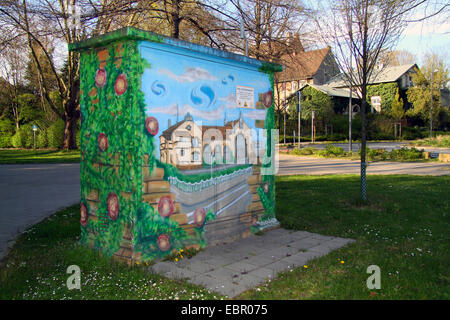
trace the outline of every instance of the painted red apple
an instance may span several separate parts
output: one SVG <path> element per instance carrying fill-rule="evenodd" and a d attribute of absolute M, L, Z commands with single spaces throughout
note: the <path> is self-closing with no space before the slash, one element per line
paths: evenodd
<path fill-rule="evenodd" d="M 170 196 L 168 195 L 167 195 L 160 198 L 158 204 L 158 210 L 159 214 L 163 217 L 167 217 L 171 215 L 174 211 L 174 204 Z"/>
<path fill-rule="evenodd" d="M 96 85 L 98 88 L 103 87 L 106 83 L 106 72 L 104 69 L 100 68 L 99 68 L 96 73 L 95 78 Z"/>
<path fill-rule="evenodd" d="M 199 208 L 195 210 L 194 215 L 194 223 L 195 227 L 201 227 L 204 225 L 206 214 L 206 212 L 204 208 Z"/>
<path fill-rule="evenodd" d="M 270 108 L 272 106 L 273 100 L 273 93 L 270 89 L 268 92 L 264 93 L 263 98 L 263 103 L 266 108 Z"/>
<path fill-rule="evenodd" d="M 268 184 L 267 182 L 263 184 L 263 190 L 266 195 L 269 191 L 269 182 Z"/>
<path fill-rule="evenodd" d="M 164 252 L 168 251 L 170 249 L 171 245 L 169 236 L 167 234 L 163 234 L 158 237 L 157 242 L 159 249 Z"/>
<path fill-rule="evenodd" d="M 108 194 L 107 201 L 107 207 L 108 213 L 110 217 L 112 220 L 116 220 L 118 216 L 119 212 L 119 200 L 116 194 L 112 192 Z"/>
<path fill-rule="evenodd" d="M 80 216 L 81 214 L 80 222 L 82 226 L 86 226 L 88 221 L 88 217 L 87 208 L 85 204 L 83 203 L 81 203 L 80 208 Z"/>
<path fill-rule="evenodd" d="M 146 118 L 145 125 L 146 129 L 150 135 L 154 136 L 157 134 L 159 129 L 159 125 L 157 119 L 151 116 L 150 116 Z"/>
<path fill-rule="evenodd" d="M 120 96 L 126 92 L 128 83 L 127 84 L 127 79 L 126 75 L 122 73 L 117 78 L 115 84 L 115 93 L 119 96 Z"/>
<path fill-rule="evenodd" d="M 100 133 L 98 137 L 98 144 L 99 148 L 101 151 L 105 151 L 108 147 L 108 140 L 105 134 L 104 133 Z"/>

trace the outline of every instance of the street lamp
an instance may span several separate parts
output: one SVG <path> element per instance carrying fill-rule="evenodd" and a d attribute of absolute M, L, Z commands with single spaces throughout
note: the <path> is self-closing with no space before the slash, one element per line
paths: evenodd
<path fill-rule="evenodd" d="M 431 76 L 431 86 L 430 84 L 431 90 L 430 107 L 430 140 L 433 136 L 432 137 L 433 125 L 433 77 L 435 72 L 438 72 L 438 69 L 436 69 L 432 71 Z"/>
<path fill-rule="evenodd" d="M 36 132 L 38 129 L 35 123 L 33 126 L 33 141 L 34 141 L 33 145 L 33 149 L 36 149 Z"/>

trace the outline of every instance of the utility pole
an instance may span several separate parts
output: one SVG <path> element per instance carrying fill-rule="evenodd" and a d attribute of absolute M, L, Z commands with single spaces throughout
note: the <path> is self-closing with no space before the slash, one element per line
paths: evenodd
<path fill-rule="evenodd" d="M 433 137 L 432 133 L 433 129 L 433 79 L 434 73 L 438 71 L 438 69 L 436 69 L 431 72 L 431 84 L 430 86 L 431 90 L 430 107 L 430 139 Z"/>
<path fill-rule="evenodd" d="M 350 82 L 349 103 L 349 107 L 348 105 L 349 111 L 348 110 L 349 116 L 349 152 L 353 151 L 352 150 L 352 42 L 350 42 L 350 53 L 349 51 L 350 57 L 350 65 L 349 76 Z M 350 36 L 352 39 L 352 12 L 350 9 L 350 17 L 349 26 Z"/>
<path fill-rule="evenodd" d="M 302 148 L 301 147 L 301 104 L 300 106 L 301 93 L 299 89 L 297 92 L 297 105 L 298 123 L 298 149 Z"/>
<path fill-rule="evenodd" d="M 243 39 L 244 39 L 244 44 L 245 50 L 244 48 L 245 56 L 248 56 L 248 51 L 247 38 L 245 33 L 245 29 L 243 16 L 240 5 L 239 0 L 238 2 L 238 7 L 241 15 L 240 26 L 240 38 Z"/>
<path fill-rule="evenodd" d="M 286 92 L 287 88 L 286 79 L 286 68 L 287 67 L 283 66 L 284 72 L 284 95 L 283 99 L 284 111 L 284 130 L 283 128 L 284 134 L 284 144 L 286 144 L 286 109 Z"/>

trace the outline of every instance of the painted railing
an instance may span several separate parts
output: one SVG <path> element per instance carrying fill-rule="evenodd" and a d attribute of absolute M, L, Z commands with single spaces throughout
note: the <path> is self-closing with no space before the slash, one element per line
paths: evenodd
<path fill-rule="evenodd" d="M 170 185 L 174 185 L 176 187 L 181 191 L 189 193 L 198 192 L 210 187 L 223 183 L 237 177 L 244 175 L 248 175 L 248 176 L 252 175 L 253 170 L 252 166 L 247 168 L 240 169 L 231 173 L 208 179 L 197 182 L 187 182 L 180 180 L 176 177 L 172 176 L 168 178 Z"/>

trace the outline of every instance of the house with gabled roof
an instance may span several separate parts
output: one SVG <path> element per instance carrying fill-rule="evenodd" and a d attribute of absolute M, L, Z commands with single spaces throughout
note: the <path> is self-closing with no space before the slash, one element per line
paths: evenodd
<path fill-rule="evenodd" d="M 303 47 L 297 44 L 294 49 L 281 56 L 279 63 L 284 66 L 284 70 L 276 74 L 275 85 L 275 90 L 274 94 L 277 107 L 281 106 L 290 96 L 307 84 L 322 85 L 328 81 L 333 77 L 340 73 L 339 67 L 335 59 L 330 47 L 314 50 L 304 51 Z M 295 43 L 299 42 L 298 38 Z"/>
<path fill-rule="evenodd" d="M 254 159 L 256 150 L 254 150 L 251 129 L 244 120 L 241 113 L 238 119 L 226 122 L 223 126 L 216 126 L 198 125 L 194 120 L 190 113 L 187 113 L 182 121 L 180 121 L 164 130 L 160 136 L 160 161 L 171 164 L 180 169 L 194 169 L 201 168 L 204 163 L 208 165 L 215 163 L 218 164 L 229 163 L 244 164 L 249 163 L 249 159 Z"/>
<path fill-rule="evenodd" d="M 372 112 L 379 112 L 385 108 L 389 109 L 392 103 L 392 96 L 395 96 L 398 87 L 400 97 L 403 99 L 405 109 L 409 109 L 409 104 L 406 93 L 407 89 L 413 85 L 412 80 L 412 74 L 418 71 L 418 67 L 414 62 L 413 64 L 409 64 L 397 66 L 389 66 L 385 67 L 381 66 L 375 69 L 372 73 L 368 83 L 368 91 L 367 98 L 370 104 L 372 97 L 381 96 L 381 104 L 380 109 L 376 110 L 372 107 Z M 339 74 L 328 81 L 325 85 L 335 89 L 344 89 L 348 90 L 350 87 L 343 74 Z M 356 92 L 360 96 L 362 95 L 359 86 L 353 86 L 353 92 Z M 382 90 L 381 87 L 386 84 L 390 84 L 389 89 L 393 92 L 386 93 L 386 89 Z M 356 74 L 353 79 L 357 79 Z"/>

